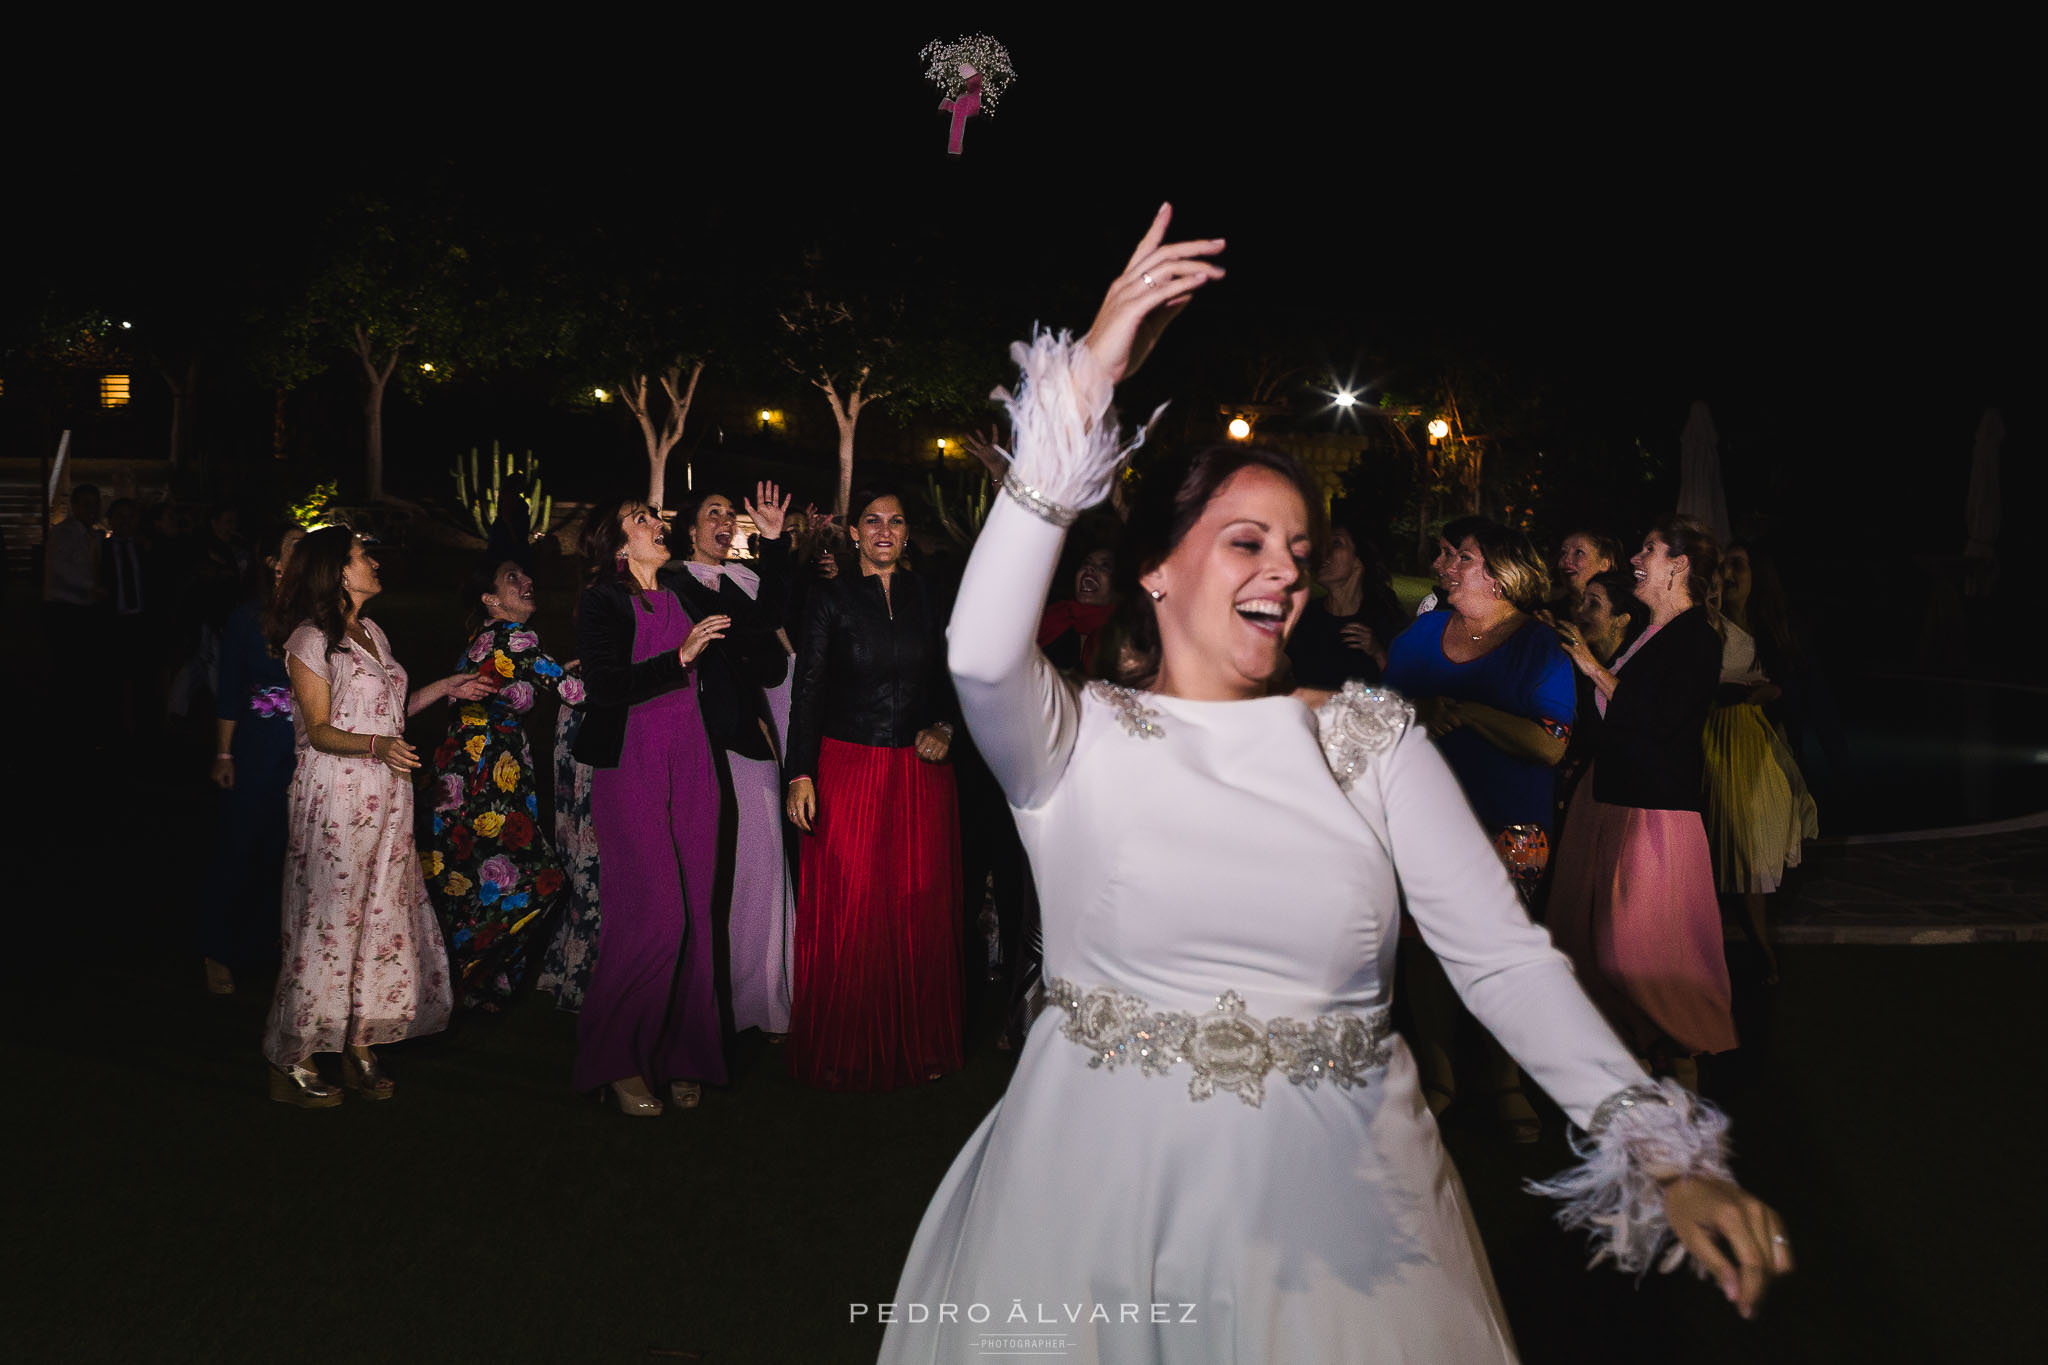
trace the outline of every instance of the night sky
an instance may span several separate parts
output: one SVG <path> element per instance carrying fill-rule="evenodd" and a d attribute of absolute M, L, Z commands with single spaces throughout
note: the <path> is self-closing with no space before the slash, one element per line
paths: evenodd
<path fill-rule="evenodd" d="M 954 14 L 944 27 L 893 22 L 712 31 L 677 12 L 661 20 L 555 19 L 556 29 L 309 36 L 273 52 L 111 74 L 62 129 L 20 151 L 14 219 L 39 277 L 93 276 L 104 261 L 233 282 L 287 267 L 318 213 L 342 192 L 449 193 L 536 226 L 613 222 L 738 269 L 804 240 L 887 254 L 909 239 L 939 243 L 956 273 L 987 285 L 982 307 L 1018 335 L 1036 319 L 1079 327 L 1155 205 L 1170 197 L 1186 232 L 1228 236 L 1230 274 L 1171 337 L 1147 382 L 1172 392 L 1172 365 L 1242 328 L 1312 333 L 1339 371 L 1377 379 L 1427 351 L 1477 357 L 1539 390 L 1554 427 L 1673 448 L 1693 397 L 1710 400 L 1729 455 L 1732 500 L 1752 470 L 1789 498 L 1848 486 L 1874 516 L 1902 480 L 1959 527 L 1970 440 L 1985 404 L 2006 407 L 2008 500 L 2031 487 L 2035 385 L 2021 374 L 2020 335 L 2041 301 L 2019 204 L 2030 166 L 2015 84 L 1997 70 L 1998 34 L 1961 35 L 1953 54 L 1921 35 L 1558 32 L 1402 32 L 1383 16 L 1257 32 L 1175 11 L 1120 33 Z M 1020 75 L 995 114 L 970 123 L 963 159 L 943 155 L 944 123 L 916 56 L 924 41 L 983 26 L 1007 42 Z"/>

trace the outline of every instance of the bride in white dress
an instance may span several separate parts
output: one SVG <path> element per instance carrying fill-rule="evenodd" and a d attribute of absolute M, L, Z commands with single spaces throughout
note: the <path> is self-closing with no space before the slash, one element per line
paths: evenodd
<path fill-rule="evenodd" d="M 1515 1352 L 1462 1191 L 1419 1092 L 1413 1060 L 1386 1020 L 1402 899 L 1472 1011 L 1587 1134 L 1585 1163 L 1544 1187 L 1624 1270 L 1693 1258 L 1746 1316 L 1791 1258 L 1777 1215 L 1728 1181 L 1722 1117 L 1671 1083 L 1652 1083 L 1592 1007 L 1545 933 L 1531 924 L 1450 772 L 1398 697 L 1354 684 L 1335 696 L 1266 696 L 1285 639 L 1305 604 L 1316 531 L 1306 481 L 1288 459 L 1235 449 L 1206 453 L 1179 484 L 1155 474 L 1130 529 L 1156 628 L 1157 672 L 1144 692 L 1067 683 L 1033 647 L 1037 612 L 1075 512 L 1106 497 L 1124 454 L 1108 400 L 1194 290 L 1219 275 L 1220 240 L 1162 245 L 1170 211 L 1163 207 L 1083 341 L 1042 335 L 1015 350 L 1025 377 L 1011 404 L 1016 448 L 1008 480 L 971 557 L 953 618 L 949 656 L 969 726 L 1012 805 L 1039 887 L 1050 1005 L 1032 1030 L 1007 1094 L 971 1138 L 931 1201 L 885 1320 L 884 1362 L 954 1362 L 1019 1351 L 1084 1362 L 1507 1361 Z"/>

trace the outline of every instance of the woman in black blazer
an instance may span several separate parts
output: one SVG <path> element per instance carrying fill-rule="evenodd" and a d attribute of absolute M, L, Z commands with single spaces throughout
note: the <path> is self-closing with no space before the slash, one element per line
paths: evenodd
<path fill-rule="evenodd" d="M 749 502 L 706 490 L 685 500 L 677 509 L 674 534 L 687 541 L 689 556 L 663 570 L 660 581 L 674 589 L 694 618 L 729 615 L 735 623 L 724 639 L 706 652 L 699 667 L 699 694 L 725 808 L 719 838 L 715 921 L 720 937 L 721 1007 L 735 1032 L 756 1027 L 777 1041 L 788 1032 L 791 1001 L 795 877 L 785 842 L 781 757 L 786 741 L 791 656 L 781 630 L 787 596 L 788 544 L 782 533 L 789 500 L 772 482 L 761 482 Z M 755 526 L 752 562 L 732 561 L 730 554 L 741 507 Z"/>
<path fill-rule="evenodd" d="M 945 606 L 927 577 L 900 567 L 908 529 L 901 501 L 894 494 L 865 491 L 848 503 L 855 563 L 811 587 L 799 636 L 786 772 L 788 816 L 806 834 L 801 855 L 790 1048 L 792 1077 L 829 1089 L 887 1090 L 943 1075 L 962 1065 L 959 832 L 955 782 L 949 765 L 953 709 L 945 665 Z"/>
<path fill-rule="evenodd" d="M 1602 719 L 1590 769 L 1575 795 L 1563 832 L 1549 920 L 1556 941 L 1576 962 L 1582 982 L 1635 1050 L 1663 1063 L 1685 1084 L 1696 1083 L 1696 1055 L 1737 1046 L 1711 857 L 1701 816 L 1702 730 L 1720 678 L 1721 640 L 1704 604 L 1719 561 L 1718 547 L 1704 525 L 1673 515 L 1654 525 L 1633 560 L 1637 600 L 1648 613 L 1648 624 L 1634 645 L 1604 667 L 1575 632 L 1565 642 L 1574 664 L 1591 680 Z"/>

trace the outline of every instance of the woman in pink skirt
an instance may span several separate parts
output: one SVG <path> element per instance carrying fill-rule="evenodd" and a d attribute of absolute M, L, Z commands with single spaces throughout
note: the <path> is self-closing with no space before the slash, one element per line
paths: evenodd
<path fill-rule="evenodd" d="M 1587 991 L 1638 1053 L 1662 1061 L 1683 1084 L 1696 1083 L 1696 1055 L 1730 1050 L 1737 1045 L 1711 856 L 1701 815 L 1703 757 L 1700 737 L 1719 682 L 1722 645 L 1702 603 L 1718 569 L 1719 549 L 1705 526 L 1676 515 L 1657 522 L 1633 559 L 1637 599 L 1649 614 L 1644 634 L 1607 668 L 1572 630 L 1562 640 L 1576 665 L 1590 679 L 1603 720 L 1591 768 L 1577 791 L 1564 826 L 1549 921 L 1557 945 L 1573 958 Z"/>

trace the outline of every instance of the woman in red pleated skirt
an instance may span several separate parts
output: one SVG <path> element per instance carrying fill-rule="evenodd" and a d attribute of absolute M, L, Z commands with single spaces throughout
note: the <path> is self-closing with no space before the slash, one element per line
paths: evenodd
<path fill-rule="evenodd" d="M 944 1076 L 962 1065 L 959 829 L 954 777 L 946 762 L 953 731 L 951 690 L 944 675 L 943 610 L 921 578 L 898 565 L 907 530 L 901 503 L 893 494 L 869 491 L 848 503 L 858 570 L 813 586 L 799 633 L 787 766 L 788 817 L 806 834 L 800 862 L 789 1058 L 792 1077 L 803 1083 L 838 1090 L 888 1090 Z"/>

